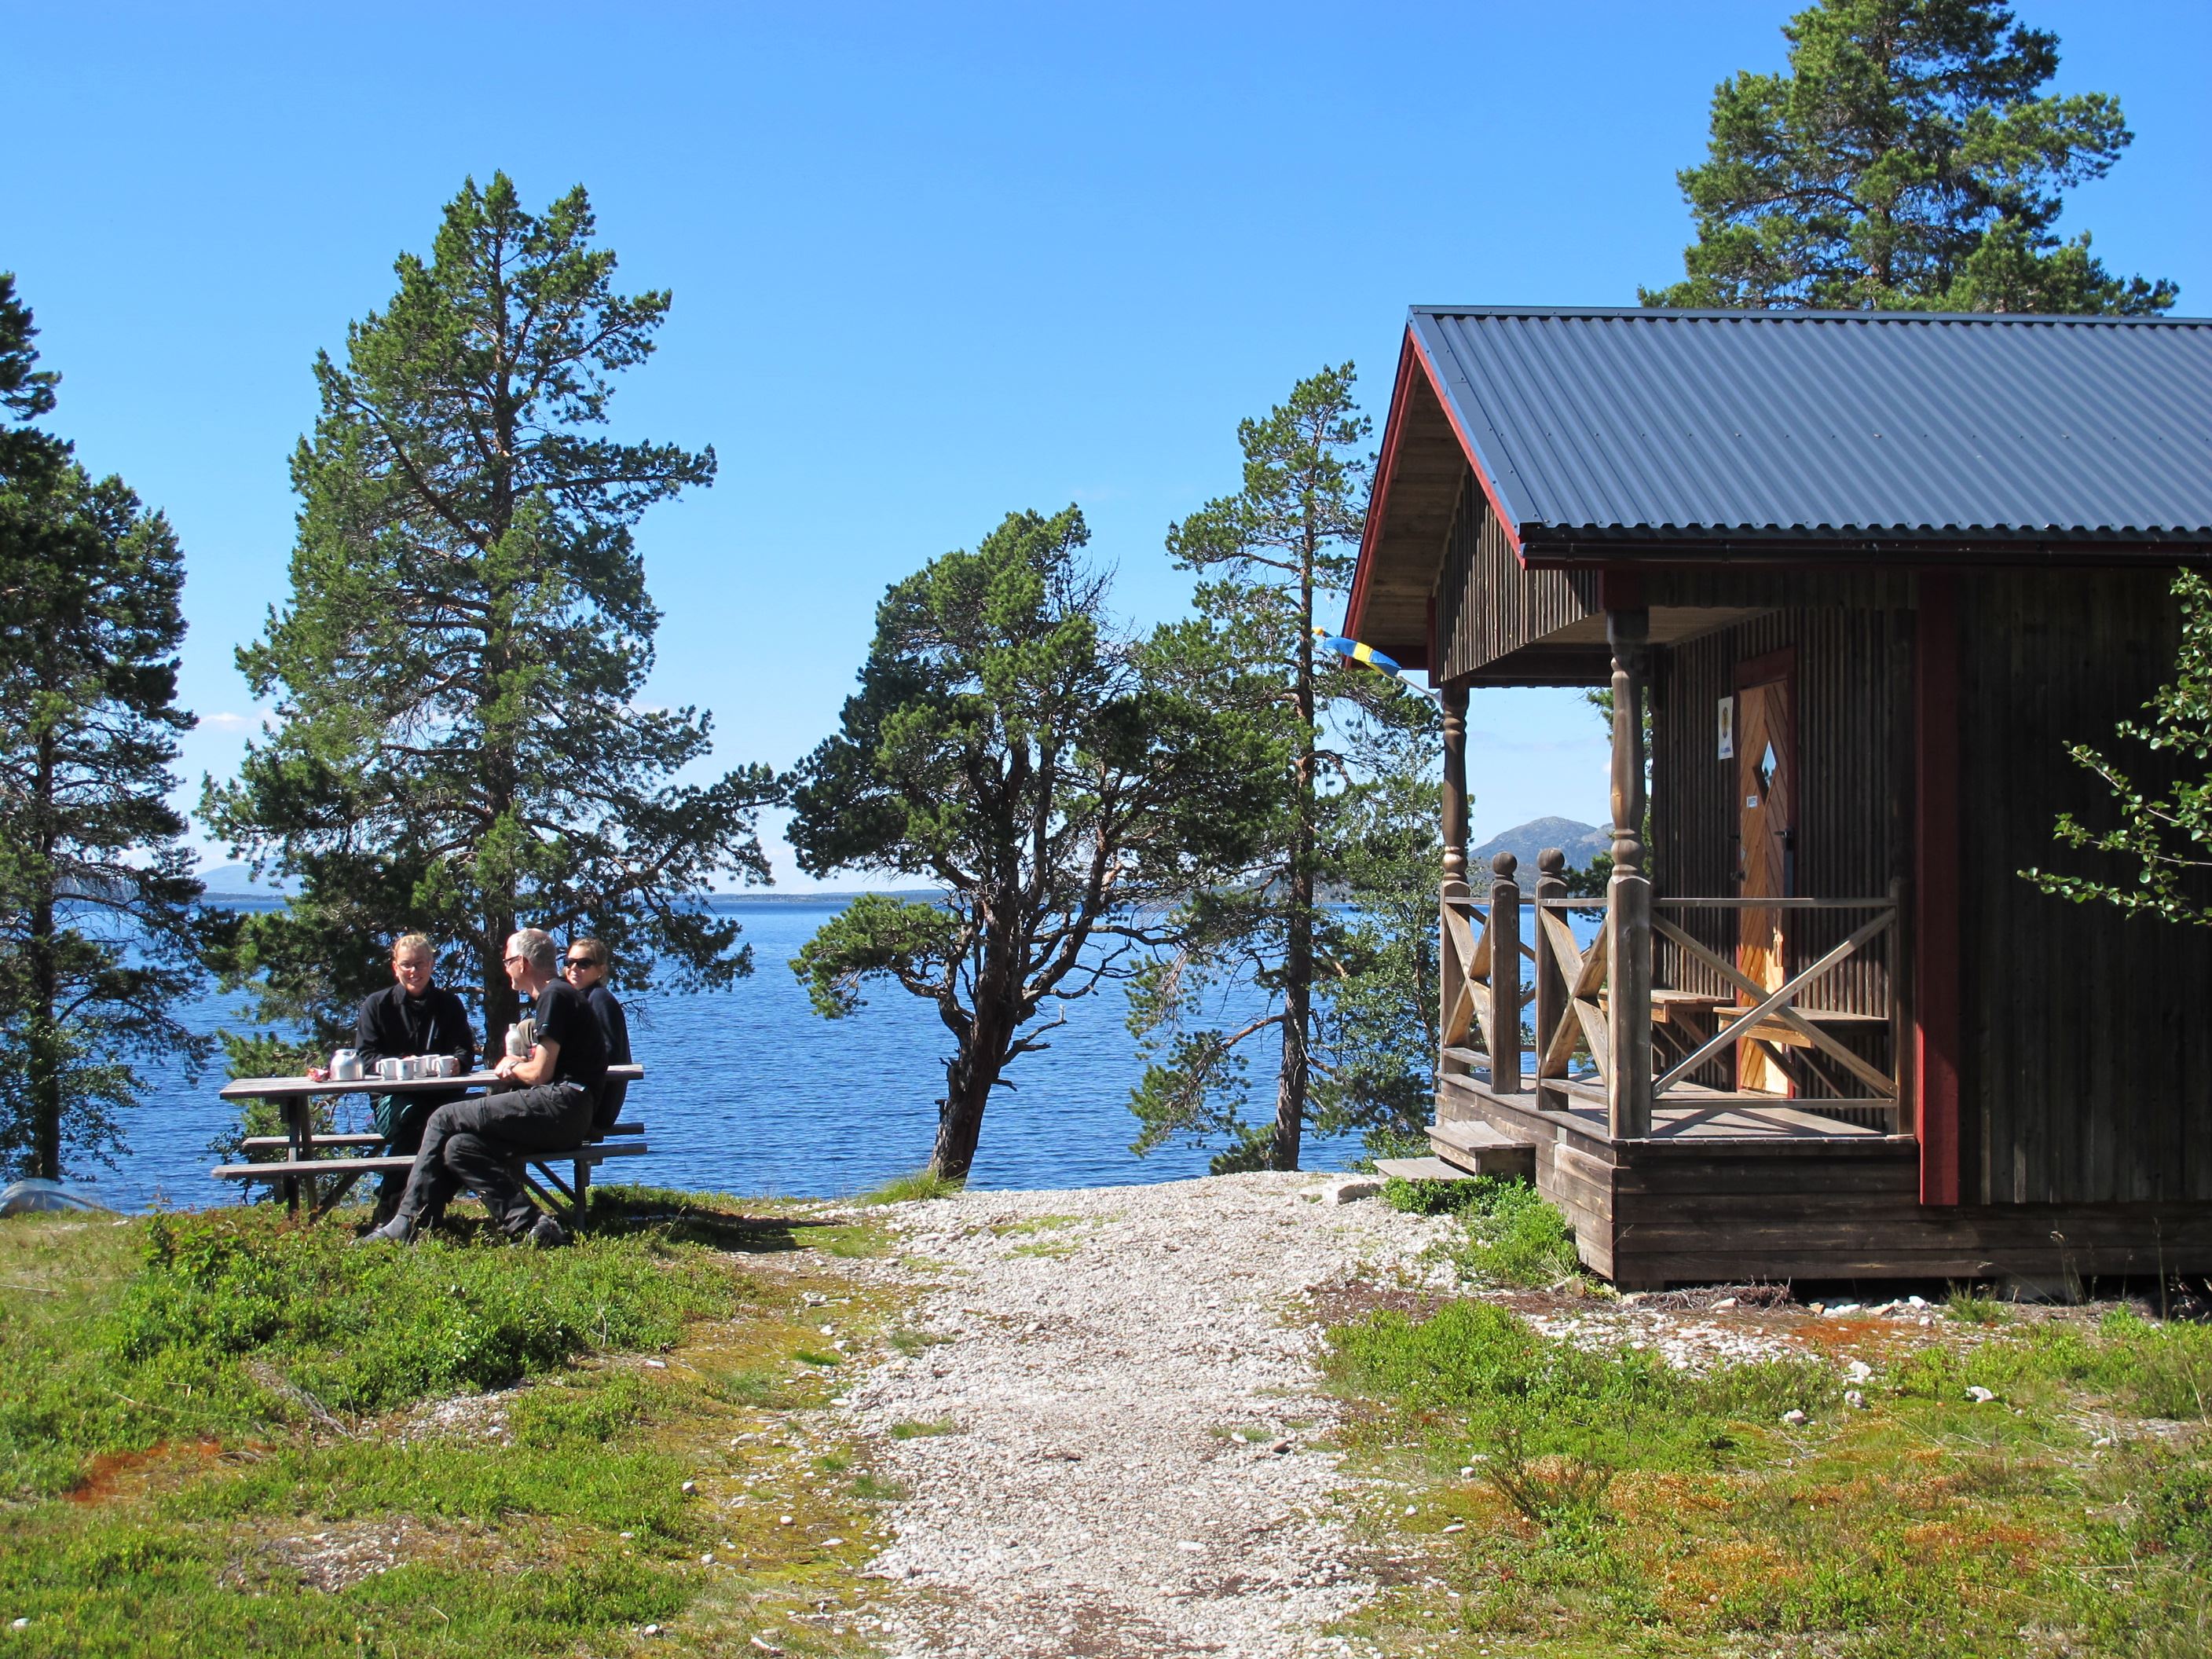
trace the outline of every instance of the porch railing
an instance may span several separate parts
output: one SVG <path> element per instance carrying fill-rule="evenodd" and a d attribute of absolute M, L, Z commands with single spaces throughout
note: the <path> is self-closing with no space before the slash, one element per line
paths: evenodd
<path fill-rule="evenodd" d="M 1533 899 L 1522 898 L 1513 854 L 1497 856 L 1486 898 L 1448 878 L 1441 896 L 1442 1074 L 1478 1077 L 1496 1094 L 1528 1094 L 1543 1110 L 1602 1105 L 1616 1135 L 1674 1133 L 1705 1119 L 1747 1109 L 1783 1108 L 1894 1133 L 1902 1126 L 1901 1057 L 1906 1054 L 1905 1008 L 1898 988 L 1899 890 L 1879 898 L 1650 897 L 1649 930 L 1605 927 L 1586 943 L 1577 937 L 1571 915 L 1607 910 L 1608 900 L 1568 895 L 1561 852 L 1544 852 Z M 1849 933 L 1772 987 L 1755 980 L 1684 927 L 1688 913 L 1749 911 L 1863 916 Z M 1630 976 L 1650 1003 L 1647 1018 L 1626 1025 L 1650 1032 L 1650 1066 L 1615 1066 L 1607 939 L 1643 935 L 1646 972 Z M 1843 967 L 1889 940 L 1881 987 L 1879 1009 L 1821 1006 L 1822 994 Z M 1749 1090 L 1711 1079 L 1732 1071 L 1736 1051 L 1754 1044 L 1788 1082 L 1791 1092 Z M 1699 969 L 1721 993 L 1655 984 L 1656 945 L 1671 945 L 1679 971 Z M 1521 1014 L 1534 1004 L 1534 1027 L 1524 1036 Z M 1523 908 L 1531 911 L 1530 940 L 1522 941 Z"/>

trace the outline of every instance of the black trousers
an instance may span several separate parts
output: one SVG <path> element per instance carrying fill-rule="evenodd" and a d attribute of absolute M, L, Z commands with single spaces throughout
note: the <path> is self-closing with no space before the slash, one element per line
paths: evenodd
<path fill-rule="evenodd" d="M 419 1152 L 428 1122 L 439 1107 L 466 1097 L 464 1091 L 404 1096 L 376 1097 L 373 1109 L 375 1127 L 386 1137 L 386 1155 L 415 1155 Z M 378 1222 L 388 1219 L 395 1212 L 406 1177 L 395 1170 L 381 1176 L 375 1213 Z"/>
<path fill-rule="evenodd" d="M 482 1198 L 495 1224 L 517 1236 L 532 1225 L 538 1212 L 521 1183 L 507 1166 L 518 1154 L 568 1151 L 581 1146 L 590 1131 L 595 1092 L 574 1083 L 554 1083 L 468 1098 L 441 1106 L 431 1115 L 396 1212 L 417 1224 L 435 1219 L 455 1193 L 465 1188 Z"/>

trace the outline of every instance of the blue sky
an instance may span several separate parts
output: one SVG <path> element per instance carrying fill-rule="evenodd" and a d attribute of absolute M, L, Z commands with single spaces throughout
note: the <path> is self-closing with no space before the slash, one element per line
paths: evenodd
<path fill-rule="evenodd" d="M 1409 302 L 1620 303 L 1677 274 L 1689 224 L 1672 175 L 1702 155 L 1711 86 L 1736 69 L 1779 67 L 1786 3 L 1706 4 L 1005 7 L 10 7 L 10 167 L 0 259 L 38 313 L 46 365 L 65 375 L 56 427 L 174 520 L 188 554 L 190 773 L 228 771 L 255 714 L 230 656 L 283 594 L 293 510 L 285 463 L 314 411 L 310 361 L 390 293 L 394 255 L 427 248 L 439 209 L 466 176 L 506 168 L 533 204 L 584 182 L 629 288 L 669 287 L 677 301 L 657 358 L 628 377 L 615 406 L 619 431 L 716 447 L 720 483 L 647 517 L 641 538 L 665 620 L 650 698 L 714 709 L 722 757 L 789 764 L 832 727 L 885 585 L 1020 507 L 1081 503 L 1133 619 L 1175 614 L 1188 588 L 1160 552 L 1165 525 L 1237 483 L 1236 426 L 1322 362 L 1355 359 L 1378 424 Z M 2138 140 L 2111 178 L 2074 196 L 2072 216 L 2115 270 L 2176 278 L 2185 314 L 2212 313 L 2212 6 L 2028 0 L 2020 12 L 2062 37 L 2061 89 L 2118 94 Z M 1487 692 L 1474 700 L 1477 838 L 1540 813 L 1605 817 L 1602 735 L 1573 693 Z"/>

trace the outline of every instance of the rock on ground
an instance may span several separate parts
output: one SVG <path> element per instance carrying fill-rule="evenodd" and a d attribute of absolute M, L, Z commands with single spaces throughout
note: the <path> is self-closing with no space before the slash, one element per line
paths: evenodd
<path fill-rule="evenodd" d="M 907 1255 L 867 1270 L 896 1281 L 932 1283 L 912 1322 L 933 1345 L 877 1368 L 848 1394 L 843 1409 L 875 1448 L 876 1470 L 909 1494 L 891 1513 L 898 1537 L 870 1569 L 907 1589 L 888 1634 L 897 1654 L 1154 1659 L 1197 1654 L 1255 1659 L 1347 1651 L 1320 1630 L 1371 1595 L 1381 1563 L 1363 1560 L 1333 1497 L 1351 1484 L 1321 1440 L 1340 1417 L 1317 1370 L 1322 1332 L 1300 1294 L 1348 1279 L 1427 1278 L 1416 1258 L 1449 1224 L 1367 1202 L 1334 1203 L 1316 1175 L 1259 1173 L 1159 1185 L 1036 1193 L 977 1193 L 885 1211 Z"/>

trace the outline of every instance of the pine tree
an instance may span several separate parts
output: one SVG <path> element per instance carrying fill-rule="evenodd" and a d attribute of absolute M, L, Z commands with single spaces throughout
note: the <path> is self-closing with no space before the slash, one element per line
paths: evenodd
<path fill-rule="evenodd" d="M 988 1103 L 1020 1055 L 1045 1048 L 1065 1005 L 1124 977 L 1154 936 L 1147 921 L 1247 854 L 1263 803 L 1254 789 L 1275 758 L 1249 726 L 1162 684 L 1161 654 L 1172 642 L 1119 639 L 1103 625 L 1104 584 L 1078 557 L 1089 532 L 1073 506 L 1054 516 L 1012 514 L 972 551 L 951 552 L 891 588 L 878 609 L 876 635 L 838 732 L 804 761 L 792 779 L 791 842 L 807 872 L 869 868 L 937 882 L 940 899 L 864 896 L 821 928 L 791 965 L 824 1016 L 851 1013 L 870 981 L 886 981 L 933 1003 L 953 1042 L 931 1167 L 939 1176 L 964 1180 L 972 1165 Z"/>
<path fill-rule="evenodd" d="M 635 989 L 654 971 L 681 985 L 713 987 L 750 970 L 735 927 L 695 902 L 721 873 L 767 879 L 754 817 L 774 787 L 766 768 L 740 768 L 703 787 L 671 780 L 711 750 L 708 715 L 638 707 L 657 623 L 632 530 L 647 507 L 713 480 L 714 453 L 601 437 L 616 374 L 644 361 L 671 302 L 665 291 L 620 296 L 580 186 L 533 215 L 501 173 L 481 191 L 471 179 L 445 210 L 429 260 L 403 255 L 392 301 L 349 328 L 344 363 L 318 357 L 321 416 L 291 465 L 301 506 L 288 605 L 238 660 L 258 695 L 277 699 L 277 730 L 250 748 L 237 781 L 207 789 L 205 816 L 246 857 L 297 879 L 301 893 L 286 909 L 246 918 L 226 966 L 230 980 L 256 979 L 263 1018 L 303 1023 L 321 1037 L 342 1033 L 355 1000 L 378 983 L 386 940 L 412 928 L 447 944 L 444 976 L 477 988 L 493 1035 L 517 1012 L 500 959 L 518 925 L 586 929 L 609 941 Z"/>
<path fill-rule="evenodd" d="M 1785 74 L 1738 73 L 1714 92 L 1709 160 L 1677 175 L 1698 228 L 1685 256 L 1686 280 L 1640 295 L 1650 306 L 2141 314 L 2165 312 L 2178 296 L 2172 283 L 2112 276 L 2092 253 L 2088 233 L 2062 241 L 2056 230 L 2065 188 L 2103 177 L 2132 139 L 2116 98 L 2098 92 L 2054 97 L 2042 91 L 2059 66 L 2056 35 L 2021 25 L 1997 0 L 1821 0 L 1785 24 L 1790 67 Z"/>
<path fill-rule="evenodd" d="M 208 1047 L 177 1018 L 178 1006 L 202 982 L 193 858 L 180 842 L 186 824 L 168 804 L 178 736 L 193 722 L 175 703 L 183 568 L 173 532 L 116 477 L 94 481 L 64 443 L 27 423 L 53 408 L 56 375 L 36 369 L 32 315 L 0 275 L 0 407 L 15 423 L 0 433 L 0 1170 L 53 1178 L 112 1158 L 123 1142 L 120 1115 L 137 1103 L 143 1064 L 196 1066 Z"/>
<path fill-rule="evenodd" d="M 1434 721 L 1427 702 L 1316 650 L 1316 618 L 1341 614 L 1364 516 L 1370 464 L 1360 450 L 1371 428 L 1353 402 L 1354 371 L 1349 363 L 1308 377 L 1267 416 L 1240 424 L 1244 486 L 1170 528 L 1169 550 L 1178 567 L 1198 573 L 1197 621 L 1182 631 L 1177 670 L 1190 694 L 1234 715 L 1285 759 L 1266 784 L 1270 812 L 1254 859 L 1234 878 L 1190 894 L 1173 923 L 1176 946 L 1147 967 L 1133 994 L 1132 1026 L 1152 1062 L 1132 1099 L 1142 1152 L 1178 1135 L 1229 1142 L 1215 1169 L 1297 1168 L 1304 1126 L 1395 1127 L 1433 1065 L 1433 1044 L 1416 1049 L 1402 1039 L 1424 1019 L 1419 966 L 1389 946 L 1379 918 L 1400 896 L 1403 865 L 1386 846 L 1413 834 L 1401 810 L 1428 787 L 1427 821 L 1434 826 L 1434 782 L 1420 783 L 1422 748 L 1372 741 L 1393 726 L 1426 732 Z M 1246 1121 L 1246 1046 L 1273 1036 L 1280 1054 L 1272 1114 L 1258 1123 Z M 1423 908 L 1433 909 L 1436 865 L 1419 878 Z M 1345 908 L 1356 878 L 1367 884 L 1359 904 Z M 1260 994 L 1257 1007 L 1240 1001 L 1245 987 Z"/>

